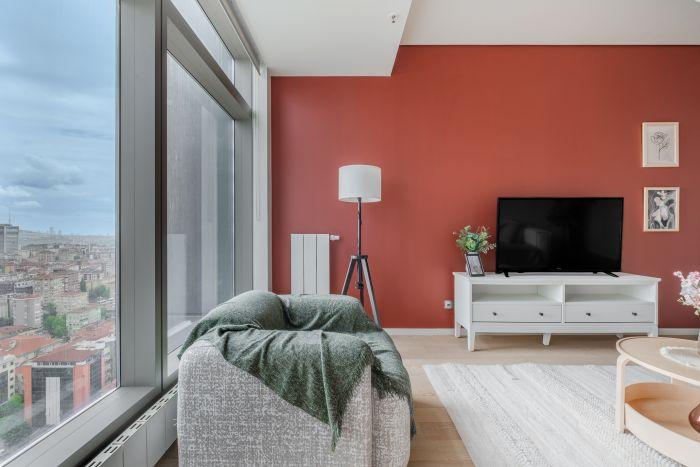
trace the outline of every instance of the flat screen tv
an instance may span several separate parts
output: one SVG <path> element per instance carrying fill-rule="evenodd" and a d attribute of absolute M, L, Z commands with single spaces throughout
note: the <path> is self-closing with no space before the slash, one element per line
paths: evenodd
<path fill-rule="evenodd" d="M 527 272 L 603 272 L 608 273 L 621 270 L 621 259 L 624 198 L 498 198 L 496 244 L 496 273 Z"/>

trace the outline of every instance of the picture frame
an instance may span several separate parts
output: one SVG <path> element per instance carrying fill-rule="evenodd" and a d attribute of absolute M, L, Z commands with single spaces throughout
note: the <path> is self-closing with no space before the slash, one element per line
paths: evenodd
<path fill-rule="evenodd" d="M 485 276 L 483 265 L 481 259 L 480 254 L 476 253 L 466 253 L 465 256 L 467 267 L 467 271 L 471 277 L 481 277 Z"/>
<path fill-rule="evenodd" d="M 658 167 L 679 167 L 679 122 L 644 122 L 642 125 L 642 165 L 647 168 Z"/>
<path fill-rule="evenodd" d="M 645 187 L 643 192 L 644 198 L 644 203 L 643 230 L 646 232 L 678 232 L 680 224 L 680 187 Z"/>

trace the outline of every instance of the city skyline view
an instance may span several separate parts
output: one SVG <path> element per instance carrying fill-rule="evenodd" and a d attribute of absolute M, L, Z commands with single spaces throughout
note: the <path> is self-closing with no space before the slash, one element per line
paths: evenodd
<path fill-rule="evenodd" d="M 117 117 L 117 3 L 112 0 L 30 0 L 4 3 L 0 21 L 0 464 L 118 386 L 117 298 L 118 294 L 116 229 Z"/>
<path fill-rule="evenodd" d="M 116 27 L 114 2 L 85 0 L 69 2 L 57 2 L 42 0 L 29 0 L 4 4 L 0 18 L 0 165 L 0 223 L 7 223 L 11 210 L 12 224 L 19 225 L 24 231 L 47 232 L 51 229 L 64 234 L 89 235 L 115 235 L 116 127 Z M 66 24 L 81 25 L 77 27 L 65 28 Z"/>

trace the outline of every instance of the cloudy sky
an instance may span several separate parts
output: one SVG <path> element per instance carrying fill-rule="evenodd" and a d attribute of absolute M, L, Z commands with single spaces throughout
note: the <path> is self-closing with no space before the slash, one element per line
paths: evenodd
<path fill-rule="evenodd" d="M 2 3 L 0 18 L 0 222 L 7 222 L 8 210 L 12 209 L 12 221 L 23 229 L 45 231 L 52 227 L 65 233 L 88 234 L 113 234 L 115 226 L 116 9 L 116 0 L 10 0 Z"/>

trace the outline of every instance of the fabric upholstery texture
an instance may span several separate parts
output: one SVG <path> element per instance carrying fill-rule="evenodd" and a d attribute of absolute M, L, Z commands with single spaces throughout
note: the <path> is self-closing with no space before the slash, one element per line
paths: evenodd
<path fill-rule="evenodd" d="M 178 438 L 179 460 L 181 466 L 231 466 L 235 465 L 316 466 L 406 466 L 410 452 L 410 414 L 405 400 L 396 396 L 378 397 L 376 390 L 372 388 L 370 366 L 366 367 L 347 405 L 343 426 L 343 434 L 334 450 L 329 449 L 331 438 L 331 427 L 284 400 L 255 377 L 228 363 L 211 343 L 199 340 L 184 354 L 180 363 L 178 391 Z"/>
<path fill-rule="evenodd" d="M 403 398 L 393 395 L 379 397 L 377 390 L 373 388 L 372 395 L 372 466 L 398 467 L 404 466 L 408 463 L 410 455 L 411 431 L 411 415 Z"/>

